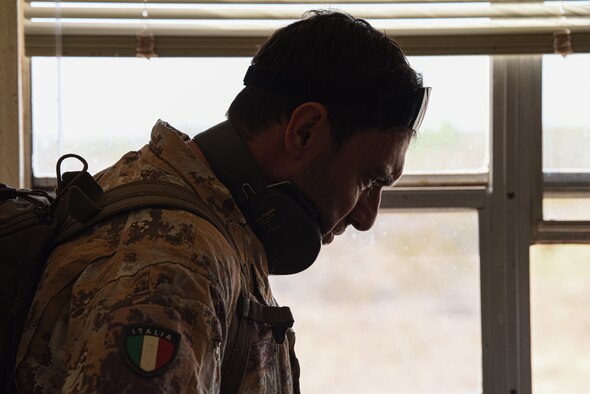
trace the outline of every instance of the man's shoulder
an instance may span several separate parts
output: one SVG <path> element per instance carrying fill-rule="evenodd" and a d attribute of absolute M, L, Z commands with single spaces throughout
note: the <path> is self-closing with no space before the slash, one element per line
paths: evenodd
<path fill-rule="evenodd" d="M 148 181 L 156 181 L 172 183 L 188 188 L 188 186 L 175 168 L 174 163 L 170 163 L 166 162 L 150 151 L 147 145 L 139 151 L 128 152 L 124 155 L 115 163 L 95 176 L 99 184 L 106 190 L 110 189 L 116 186 L 135 182 Z"/>

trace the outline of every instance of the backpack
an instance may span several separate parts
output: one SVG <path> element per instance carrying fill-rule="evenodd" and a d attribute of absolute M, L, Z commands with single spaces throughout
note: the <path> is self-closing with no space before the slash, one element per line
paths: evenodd
<path fill-rule="evenodd" d="M 89 164 L 81 157 L 74 154 L 66 154 L 57 161 L 57 185 L 55 197 L 42 190 L 19 190 L 0 183 L 0 393 L 16 393 L 15 376 L 16 355 L 30 306 L 49 254 L 56 247 L 111 216 L 131 210 L 154 207 L 185 210 L 205 219 L 215 226 L 228 241 L 233 242 L 225 226 L 217 217 L 210 215 L 208 206 L 193 193 L 179 185 L 161 181 L 139 181 L 117 186 L 107 191 L 103 190 L 87 171 Z M 249 355 L 253 322 L 257 321 L 271 325 L 277 341 L 284 340 L 285 332 L 294 323 L 289 307 L 272 307 L 261 304 L 249 297 L 243 277 L 241 293 L 229 331 L 228 338 L 222 362 L 221 393 L 237 393 L 243 377 Z M 61 163 L 70 156 L 79 160 L 84 164 L 83 170 L 61 174 Z"/>

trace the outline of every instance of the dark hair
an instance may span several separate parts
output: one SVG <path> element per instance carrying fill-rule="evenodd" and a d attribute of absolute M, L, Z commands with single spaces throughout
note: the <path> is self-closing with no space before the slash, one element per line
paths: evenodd
<path fill-rule="evenodd" d="M 421 76 L 412 69 L 398 44 L 384 34 L 374 29 L 365 21 L 340 12 L 312 11 L 305 14 L 303 19 L 278 30 L 262 45 L 253 59 L 245 80 L 246 87 L 236 96 L 227 113 L 228 118 L 246 139 L 253 137 L 274 124 L 288 120 L 295 108 L 307 101 L 317 101 L 326 106 L 336 142 L 340 145 L 356 132 L 370 128 L 386 129 L 397 128 L 402 133 L 415 133 L 401 126 L 400 116 L 377 99 L 385 90 L 388 95 L 403 95 L 422 86 Z"/>

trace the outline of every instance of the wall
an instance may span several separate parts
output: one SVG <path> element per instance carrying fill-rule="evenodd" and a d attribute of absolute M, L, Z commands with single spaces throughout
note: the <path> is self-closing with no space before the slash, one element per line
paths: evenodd
<path fill-rule="evenodd" d="M 30 186 L 30 160 L 24 160 L 30 156 L 30 107 L 29 93 L 30 89 L 29 76 L 29 60 L 24 57 L 24 52 L 22 6 L 18 0 L 0 0 L 0 182 L 13 186 L 24 187 Z"/>

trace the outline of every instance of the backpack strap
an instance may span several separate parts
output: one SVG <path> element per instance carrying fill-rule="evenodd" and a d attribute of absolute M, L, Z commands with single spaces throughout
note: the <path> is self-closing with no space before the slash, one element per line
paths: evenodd
<path fill-rule="evenodd" d="M 137 181 L 113 187 L 106 191 L 103 196 L 89 195 L 75 185 L 70 188 L 66 203 L 68 211 L 75 208 L 76 220 L 68 215 L 65 219 L 60 232 L 53 245 L 54 247 L 81 233 L 85 230 L 114 215 L 132 210 L 147 208 L 180 209 L 194 214 L 206 220 L 216 227 L 228 241 L 238 250 L 237 246 L 227 231 L 226 226 L 217 216 L 211 215 L 210 208 L 192 192 L 177 184 L 161 181 Z"/>
<path fill-rule="evenodd" d="M 222 377 L 220 393 L 227 394 L 233 394 L 238 393 L 246 368 L 249 357 L 252 339 L 252 330 L 254 321 L 267 324 L 271 327 L 275 341 L 280 344 L 284 342 L 288 329 L 292 327 L 294 320 L 289 307 L 281 307 L 267 306 L 262 304 L 245 294 L 241 294 L 237 304 L 237 316 L 234 317 L 234 322 L 230 326 L 229 339 L 224 352 L 222 367 Z"/>
<path fill-rule="evenodd" d="M 247 363 L 249 358 L 252 340 L 252 322 L 245 318 L 245 301 L 247 297 L 243 291 L 239 298 L 237 304 L 236 313 L 230 326 L 228 334 L 228 338 L 223 356 L 221 371 L 221 376 L 220 393 L 227 394 L 234 394 L 238 392 L 246 370 Z"/>
<path fill-rule="evenodd" d="M 271 327 L 275 341 L 280 344 L 284 342 L 287 330 L 293 326 L 294 320 L 293 316 L 289 307 L 285 306 L 280 307 L 274 306 L 267 306 L 260 303 L 254 299 L 249 298 L 244 301 L 243 310 L 244 308 L 244 316 L 255 321 L 267 324 Z"/>

